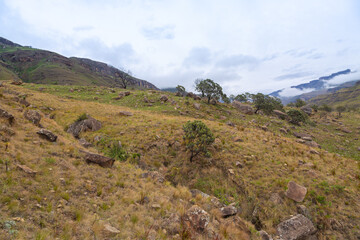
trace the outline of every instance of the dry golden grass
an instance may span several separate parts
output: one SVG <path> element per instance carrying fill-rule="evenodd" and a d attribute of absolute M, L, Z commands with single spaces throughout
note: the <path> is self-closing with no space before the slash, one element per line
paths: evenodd
<path fill-rule="evenodd" d="M 241 210 L 240 217 L 251 222 L 255 208 L 264 228 L 274 235 L 277 224 L 295 213 L 297 204 L 283 196 L 288 182 L 292 180 L 308 188 L 308 193 L 303 203 L 309 210 L 319 231 L 319 237 L 354 239 L 360 230 L 359 179 L 360 169 L 357 161 L 318 149 L 319 155 L 310 153 L 310 147 L 297 143 L 293 137 L 279 133 L 278 128 L 283 127 L 293 127 L 286 122 L 263 116 L 242 116 L 229 106 L 210 106 L 203 104 L 200 112 L 195 112 L 192 108 L 193 101 L 173 97 L 183 110 L 188 109 L 190 113 L 182 117 L 172 113 L 131 108 L 111 104 L 76 100 L 33 91 L 21 87 L 7 86 L 13 90 L 33 95 L 26 98 L 30 103 L 38 107 L 44 106 L 54 108 L 51 114 L 55 116 L 54 120 L 44 117 L 41 124 L 59 135 L 59 143 L 51 144 L 39 139 L 35 132 L 37 128 L 21 118 L 21 113 L 14 110 L 20 106 L 10 101 L 10 95 L 3 93 L 8 102 L 7 108 L 20 119 L 15 128 L 17 133 L 11 141 L 8 157 L 12 161 L 25 164 L 40 173 L 33 179 L 15 170 L 10 173 L 1 172 L 1 178 L 11 183 L 2 185 L 3 195 L 0 206 L 6 209 L 6 217 L 10 219 L 16 216 L 37 216 L 34 220 L 19 229 L 19 236 L 25 238 L 36 232 L 50 238 L 56 236 L 66 239 L 87 239 L 95 235 L 101 237 L 104 223 L 108 223 L 121 230 L 118 239 L 139 239 L 145 235 L 153 225 L 159 225 L 159 221 L 174 212 L 181 214 L 187 209 L 189 201 L 205 207 L 207 203 L 204 199 L 197 197 L 193 200 L 187 188 L 197 188 L 218 198 L 225 203 L 236 202 Z M 162 173 L 170 183 L 162 184 L 139 178 L 142 171 L 134 164 L 117 162 L 112 170 L 86 165 L 82 160 L 78 150 L 82 148 L 71 135 L 64 132 L 64 128 L 73 122 L 82 113 L 89 114 L 103 123 L 103 128 L 96 132 L 86 132 L 81 136 L 96 145 L 90 151 L 107 151 L 108 145 L 119 140 L 128 152 L 141 154 L 140 160 L 149 167 Z M 189 156 L 182 144 L 182 125 L 189 120 L 194 120 L 196 116 L 201 116 L 203 122 L 209 127 L 217 138 L 210 150 L 212 154 L 211 158 L 198 157 L 193 164 L 188 161 Z M 235 239 L 245 233 L 231 224 L 221 223 L 218 227 L 224 239 Z M 317 127 L 296 127 L 295 131 L 313 130 L 317 141 L 325 137 L 324 124 Z M 282 204 L 274 204 L 270 199 L 272 193 L 278 193 L 282 198 Z M 330 225 L 334 218 L 343 224 L 343 229 L 335 229 Z M 134 113 L 132 117 L 119 116 L 119 111 L 129 111 Z M 156 234 L 164 240 L 169 237 L 159 228 Z M 137 203 L 146 195 L 151 202 L 146 205 Z M 56 206 L 68 198 L 64 208 L 58 212 Z M 26 199 L 22 202 L 13 199 L 16 192 Z M 269 123 L 269 131 L 264 131 L 259 126 Z M 95 136 L 102 136 L 104 140 L 97 143 L 93 140 Z M 159 204 L 161 208 L 156 210 L 151 208 L 151 204 Z M 230 119 L 237 127 L 231 127 L 226 124 Z M 254 227 L 250 225 L 246 229 L 252 229 L 252 236 L 256 235 Z M 218 115 L 227 115 L 227 120 L 218 119 Z M 243 168 L 236 167 L 237 160 L 243 164 Z M 242 138 L 243 142 L 233 142 L 236 137 Z M 310 165 L 298 166 L 300 161 Z M 41 207 L 27 207 L 39 203 Z M 234 169 L 234 175 L 230 174 L 228 169 Z M 39 221 L 46 222 L 43 227 Z M 13 184 L 18 181 L 22 184 Z"/>

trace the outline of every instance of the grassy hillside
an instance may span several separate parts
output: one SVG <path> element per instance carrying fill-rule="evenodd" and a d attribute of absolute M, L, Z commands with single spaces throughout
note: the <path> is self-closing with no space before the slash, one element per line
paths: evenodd
<path fill-rule="evenodd" d="M 129 79 L 129 87 L 157 89 L 154 85 L 148 82 L 131 76 L 119 70 L 104 63 L 93 61 L 89 59 L 74 58 L 67 58 L 56 53 L 28 47 L 15 47 L 11 46 L 9 47 L 0 48 L 0 60 L 5 63 L 3 66 L 16 75 L 25 82 L 48 84 L 67 85 L 92 85 L 114 87 L 122 87 L 120 78 L 125 78 Z M 6 76 L 0 76 L 0 80 L 7 80 Z"/>
<path fill-rule="evenodd" d="M 61 137 L 57 145 L 38 140 L 33 125 L 23 120 L 17 123 L 15 136 L 11 140 L 7 158 L 12 162 L 26 164 L 40 173 L 33 180 L 14 169 L 9 173 L 2 172 L 2 199 L 0 207 L 4 213 L 2 222 L 20 216 L 27 221 L 17 223 L 16 228 L 24 239 L 35 232 L 49 237 L 69 239 L 79 233 L 80 238 L 87 238 L 93 234 L 100 236 L 105 221 L 124 231 L 116 237 L 123 239 L 138 239 L 150 229 L 154 229 L 159 239 L 180 238 L 163 231 L 161 223 L 172 211 L 179 214 L 195 203 L 210 212 L 220 225 L 215 224 L 214 228 L 222 235 L 221 239 L 256 239 L 258 229 L 263 229 L 272 234 L 276 234 L 276 226 L 296 213 L 298 204 L 284 196 L 289 181 L 294 181 L 306 187 L 308 192 L 302 205 L 306 206 L 318 231 L 318 239 L 355 239 L 360 236 L 360 169 L 358 148 L 360 144 L 358 139 L 360 124 L 358 113 L 346 113 L 340 120 L 334 115 L 315 114 L 311 119 L 312 124 L 296 126 L 278 118 L 259 115 L 244 115 L 232 106 L 225 104 L 211 105 L 188 98 L 177 97 L 171 93 L 166 93 L 169 99 L 165 102 L 160 101 L 163 92 L 132 90 L 130 95 L 117 100 L 113 99 L 124 91 L 105 87 L 67 86 L 26 84 L 21 87 L 6 85 L 0 102 L 20 120 L 22 115 L 18 110 L 20 106 L 12 101 L 14 92 L 27 95 L 32 108 L 40 110 L 45 117 L 43 124 Z M 73 137 L 63 131 L 84 112 L 103 122 L 103 127 L 98 131 L 84 133 L 80 135 L 95 146 L 92 150 L 108 154 L 113 150 L 113 144 L 121 141 L 123 148 L 132 156 L 140 156 L 140 159 L 130 157 L 126 162 L 116 162 L 114 169 L 105 169 L 85 164 L 81 157 L 80 146 Z M 210 149 L 211 157 L 199 156 L 191 164 L 182 139 L 183 135 L 182 127 L 188 120 L 200 119 L 209 127 L 216 137 L 215 142 Z M 230 228 L 203 199 L 192 197 L 188 189 L 198 189 L 217 198 L 224 204 L 234 203 L 240 210 L 237 216 L 246 223 L 248 235 L 239 230 L 239 225 Z M 156 169 L 167 181 L 162 185 L 140 178 L 141 172 Z M 306 146 L 293 136 L 294 132 L 309 133 L 315 141 L 321 145 L 322 149 Z M 138 202 L 144 195 L 150 198 L 151 205 L 143 205 Z M 153 202 L 161 204 L 157 211 L 151 207 Z M 132 112 L 132 116 L 120 115 L 120 111 Z M 196 109 L 194 103 L 200 103 L 200 110 Z M 287 129 L 289 133 L 283 133 L 282 129 Z M 1 143 L 2 152 L 6 147 Z M 66 207 L 58 208 L 58 203 Z M 26 216 L 32 216 L 31 222 Z"/>
<path fill-rule="evenodd" d="M 330 105 L 334 107 L 340 106 L 344 106 L 348 108 L 349 109 L 359 109 L 360 107 L 360 80 L 355 86 L 341 89 L 333 93 L 318 96 L 309 100 L 309 103 L 314 104 L 323 105 L 321 104 L 326 104 Z"/>

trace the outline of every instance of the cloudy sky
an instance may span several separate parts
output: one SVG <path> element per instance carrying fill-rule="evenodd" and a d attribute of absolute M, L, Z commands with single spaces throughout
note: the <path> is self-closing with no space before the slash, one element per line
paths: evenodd
<path fill-rule="evenodd" d="M 175 86 L 179 84 L 191 89 L 196 78 L 210 78 L 222 85 L 226 93 L 256 92 L 260 91 L 266 93 L 301 83 L 348 68 L 357 71 L 360 63 L 360 1 L 356 0 L 178 0 L 105 0 L 101 1 L 89 0 L 0 0 L 0 36 L 21 44 L 54 51 L 69 57 L 73 56 L 84 57 L 105 62 L 113 66 L 131 70 L 136 77 L 150 81 L 160 88 Z"/>

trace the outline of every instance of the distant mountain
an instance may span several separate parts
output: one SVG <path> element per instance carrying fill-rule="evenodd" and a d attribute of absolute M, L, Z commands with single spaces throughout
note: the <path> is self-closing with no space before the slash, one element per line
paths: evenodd
<path fill-rule="evenodd" d="M 95 61 L 88 59 L 72 57 L 68 58 L 53 52 L 22 46 L 0 37 L 0 80 L 6 80 L 10 77 L 19 78 L 25 82 L 48 84 L 71 85 L 92 85 L 114 87 L 122 87 L 120 79 L 123 78 L 129 79 L 129 87 L 156 89 L 158 88 L 149 82 L 134 77 L 116 68 L 104 63 Z"/>
<path fill-rule="evenodd" d="M 313 80 L 307 83 L 300 84 L 295 86 L 293 86 L 289 87 L 293 89 L 304 90 L 308 89 L 312 90 L 312 91 L 298 95 L 292 96 L 286 96 L 286 97 L 281 94 L 285 89 L 278 90 L 271 93 L 269 95 L 280 98 L 284 104 L 286 104 L 294 101 L 299 98 L 306 100 L 310 99 L 321 94 L 325 94 L 329 91 L 335 91 L 345 87 L 353 86 L 355 84 L 356 80 L 336 85 L 331 88 L 329 88 L 329 86 L 328 81 L 336 77 L 343 75 L 351 74 L 352 73 L 350 69 L 345 70 L 330 74 L 331 75 L 321 77 L 315 80 Z"/>
<path fill-rule="evenodd" d="M 358 81 L 350 87 L 346 87 L 339 89 L 335 92 L 336 88 L 326 94 L 317 96 L 307 101 L 311 104 L 315 104 L 319 105 L 326 104 L 332 106 L 345 106 L 348 108 L 354 108 L 359 109 L 360 107 L 360 81 Z"/>

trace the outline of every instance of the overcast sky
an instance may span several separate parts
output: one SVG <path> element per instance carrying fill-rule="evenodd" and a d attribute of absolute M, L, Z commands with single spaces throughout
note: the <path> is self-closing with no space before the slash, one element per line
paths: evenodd
<path fill-rule="evenodd" d="M 195 78 L 210 78 L 222 85 L 226 93 L 256 92 L 260 91 L 266 93 L 301 83 L 348 68 L 357 71 L 360 63 L 360 0 L 193 0 L 60 0 L 0 0 L 0 36 L 21 44 L 54 51 L 69 57 L 73 56 L 90 58 L 132 71 L 136 77 L 147 80 L 161 88 L 175 86 L 179 84 L 192 89 Z"/>

